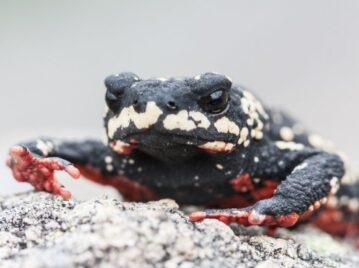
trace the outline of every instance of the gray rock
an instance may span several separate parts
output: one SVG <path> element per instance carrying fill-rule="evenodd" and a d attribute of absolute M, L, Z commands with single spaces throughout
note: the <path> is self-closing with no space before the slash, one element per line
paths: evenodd
<path fill-rule="evenodd" d="M 174 201 L 168 200 L 146 203 L 128 203 L 113 199 L 103 198 L 83 202 L 65 201 L 43 192 L 31 192 L 8 197 L 0 197 L 0 267 L 54 267 L 163 267 L 167 268 L 178 267 L 182 268 L 205 267 L 359 267 L 359 258 L 357 253 L 347 245 L 313 228 L 307 228 L 297 231 L 279 230 L 279 239 L 262 235 L 262 228 L 244 228 L 236 225 L 231 228 L 215 220 L 208 220 L 198 223 L 190 223 Z"/>

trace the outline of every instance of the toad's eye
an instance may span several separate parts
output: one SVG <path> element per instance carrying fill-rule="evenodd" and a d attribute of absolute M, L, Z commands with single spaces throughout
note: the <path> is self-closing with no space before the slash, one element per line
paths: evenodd
<path fill-rule="evenodd" d="M 213 113 L 216 114 L 221 112 L 227 107 L 229 99 L 229 95 L 228 90 L 223 89 L 219 89 L 215 91 L 213 91 L 209 94 L 202 97 L 201 96 L 200 102 L 200 106 L 207 112 Z"/>

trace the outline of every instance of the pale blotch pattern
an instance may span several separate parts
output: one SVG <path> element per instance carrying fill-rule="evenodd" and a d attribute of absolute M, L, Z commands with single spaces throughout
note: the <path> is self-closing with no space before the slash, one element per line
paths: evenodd
<path fill-rule="evenodd" d="M 215 122 L 214 125 L 218 132 L 223 133 L 230 133 L 238 136 L 240 132 L 240 130 L 238 126 L 232 121 L 230 120 L 226 117 L 222 117 Z"/>
<path fill-rule="evenodd" d="M 247 125 L 251 128 L 256 123 L 256 127 L 252 129 L 250 135 L 254 138 L 259 140 L 263 138 L 263 132 L 264 124 L 261 119 L 260 116 L 268 120 L 268 116 L 264 109 L 262 105 L 251 93 L 247 91 L 243 91 L 243 96 L 241 99 L 241 106 L 243 111 L 247 116 L 248 114 Z"/>
<path fill-rule="evenodd" d="M 37 140 L 36 148 L 40 150 L 44 156 L 48 156 L 54 149 L 54 145 L 50 142 L 48 141 L 46 142 L 42 140 Z"/>
<path fill-rule="evenodd" d="M 294 173 L 301 170 L 306 168 L 308 165 L 307 163 L 303 163 L 294 168 L 293 172 L 291 173 Z"/>
<path fill-rule="evenodd" d="M 108 164 L 106 165 L 106 169 L 108 172 L 112 172 L 114 169 L 113 165 L 112 164 Z"/>
<path fill-rule="evenodd" d="M 216 168 L 220 170 L 223 170 L 224 168 L 225 167 L 221 164 L 216 164 Z"/>
<path fill-rule="evenodd" d="M 295 151 L 299 151 L 304 149 L 304 145 L 299 143 L 291 142 L 278 141 L 275 143 L 278 148 L 282 150 L 288 150 Z"/>
<path fill-rule="evenodd" d="M 240 133 L 240 137 L 238 141 L 238 143 L 239 145 L 246 142 L 245 143 L 250 140 L 247 140 L 249 133 L 249 131 L 247 127 L 245 127 L 241 129 Z M 249 142 L 248 144 L 249 145 Z"/>
<path fill-rule="evenodd" d="M 211 151 L 225 152 L 229 152 L 233 150 L 235 146 L 236 145 L 232 143 L 228 143 L 223 141 L 215 141 L 213 142 L 209 142 L 198 146 L 199 148 Z"/>
<path fill-rule="evenodd" d="M 330 190 L 331 194 L 336 194 L 336 193 L 339 189 L 340 185 L 339 184 L 339 179 L 337 177 L 333 177 L 330 181 L 331 191 Z"/>
<path fill-rule="evenodd" d="M 141 113 L 137 113 L 132 106 L 127 107 L 122 110 L 119 115 L 110 119 L 108 123 L 108 137 L 112 138 L 117 130 L 121 128 L 127 128 L 130 124 L 130 122 L 133 122 L 137 129 L 144 129 L 148 128 L 156 123 L 163 112 L 156 104 L 156 103 L 152 101 L 147 103 L 146 107 L 145 112 Z"/>
<path fill-rule="evenodd" d="M 199 128 L 203 128 L 207 129 L 210 125 L 210 123 L 206 116 L 199 112 L 189 112 L 185 110 L 181 110 L 176 114 L 171 114 L 166 117 L 163 121 L 163 125 L 165 129 L 170 130 L 178 129 L 186 131 L 190 131 L 199 127 Z"/>
<path fill-rule="evenodd" d="M 111 164 L 113 162 L 113 158 L 110 156 L 106 156 L 104 160 L 106 162 L 104 163 Z"/>
<path fill-rule="evenodd" d="M 292 129 L 288 127 L 282 127 L 280 130 L 280 137 L 285 141 L 292 141 L 294 139 L 295 135 Z"/>
<path fill-rule="evenodd" d="M 199 122 L 197 126 L 203 128 L 207 129 L 210 125 L 210 121 L 208 119 L 203 113 L 199 112 L 191 111 L 190 113 L 189 111 L 189 116 L 195 120 L 197 122 Z"/>

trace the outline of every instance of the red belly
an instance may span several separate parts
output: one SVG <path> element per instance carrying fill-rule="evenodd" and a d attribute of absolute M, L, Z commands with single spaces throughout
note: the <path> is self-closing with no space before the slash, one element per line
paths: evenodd
<path fill-rule="evenodd" d="M 155 193 L 147 187 L 144 186 L 130 180 L 124 176 L 113 176 L 105 177 L 96 169 L 89 166 L 77 165 L 76 167 L 80 170 L 81 174 L 90 180 L 103 185 L 109 185 L 114 187 L 122 194 L 125 199 L 129 201 L 140 202 L 150 201 L 159 199 Z"/>

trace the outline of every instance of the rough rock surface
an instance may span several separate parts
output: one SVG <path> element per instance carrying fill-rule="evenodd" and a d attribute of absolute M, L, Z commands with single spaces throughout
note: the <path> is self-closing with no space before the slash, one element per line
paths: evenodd
<path fill-rule="evenodd" d="M 335 241 L 327 235 L 311 228 L 295 231 L 279 230 L 279 239 L 261 235 L 261 228 L 247 229 L 236 226 L 231 228 L 214 219 L 192 224 L 172 200 L 165 200 L 145 204 L 139 203 L 127 203 L 112 199 L 102 198 L 84 202 L 64 201 L 48 194 L 31 192 L 13 196 L 0 198 L 0 267 L 151 267 L 179 267 L 183 268 L 200 267 L 359 267 L 359 255 L 343 243 Z"/>

